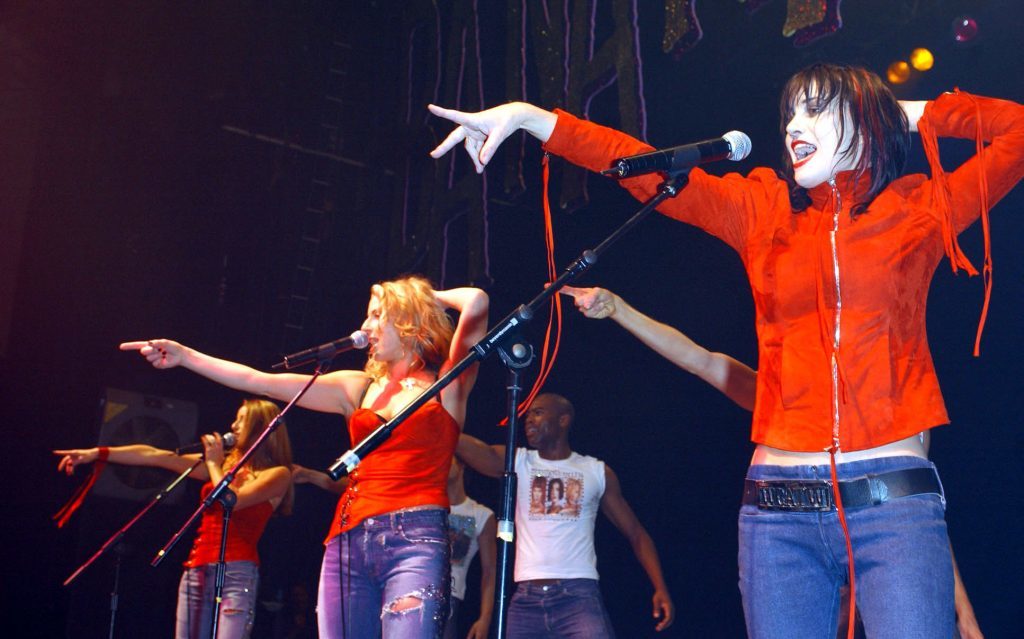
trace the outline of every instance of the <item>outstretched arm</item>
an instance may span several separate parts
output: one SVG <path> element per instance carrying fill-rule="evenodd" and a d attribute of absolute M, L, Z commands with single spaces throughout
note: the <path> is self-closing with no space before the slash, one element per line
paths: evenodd
<path fill-rule="evenodd" d="M 123 351 L 136 350 L 156 368 L 165 369 L 181 366 L 222 385 L 256 395 L 288 401 L 308 382 L 310 376 L 301 374 L 275 374 L 265 373 L 239 363 L 210 356 L 171 340 L 163 339 L 121 343 L 119 348 Z M 366 383 L 366 375 L 360 371 L 337 371 L 321 377 L 302 398 L 298 405 L 312 410 L 350 415 Z"/>
<path fill-rule="evenodd" d="M 107 460 L 111 463 L 126 465 L 156 467 L 181 473 L 200 459 L 200 455 L 176 455 L 172 452 L 147 445 L 126 445 L 128 446 L 109 447 Z M 86 449 L 52 450 L 55 455 L 61 456 L 57 471 L 72 475 L 78 466 L 94 463 L 99 458 L 99 448 L 90 448 Z M 200 464 L 189 474 L 191 478 L 202 480 L 210 479 L 206 466 Z"/>
<path fill-rule="evenodd" d="M 459 438 L 455 453 L 459 459 L 481 474 L 491 477 L 500 477 L 504 470 L 504 462 L 505 446 L 498 445 L 490 446 L 479 439 L 463 433 Z"/>
<path fill-rule="evenodd" d="M 323 472 L 305 467 L 298 464 L 292 464 L 291 468 L 292 480 L 295 484 L 300 484 L 307 483 L 332 493 L 339 494 L 343 493 L 349 481 L 348 477 L 343 477 L 337 480 L 330 479 L 330 476 Z"/>
<path fill-rule="evenodd" d="M 710 352 L 673 327 L 657 321 L 638 311 L 613 292 L 600 288 L 579 288 L 566 286 L 561 291 L 572 296 L 577 307 L 586 317 L 600 319 L 611 318 L 657 353 L 682 369 L 697 376 L 724 394 L 738 405 L 748 410 L 753 410 L 756 385 L 756 372 L 744 364 L 722 353 Z"/>
<path fill-rule="evenodd" d="M 655 627 L 658 632 L 667 628 L 674 622 L 674 606 L 664 580 L 658 554 L 652 539 L 622 495 L 620 484 L 614 472 L 605 465 L 606 485 L 600 504 L 602 511 L 629 541 L 638 560 L 647 574 L 654 589 L 653 600 L 653 617 L 660 620 Z"/>
<path fill-rule="evenodd" d="M 429 154 L 435 158 L 439 158 L 460 143 L 464 143 L 465 148 L 476 168 L 476 172 L 481 173 L 502 142 L 517 130 L 523 130 L 544 143 L 549 139 L 554 128 L 557 116 L 553 113 L 527 103 L 513 102 L 476 113 L 470 113 L 429 105 L 428 109 L 435 115 L 449 120 L 459 125 Z"/>

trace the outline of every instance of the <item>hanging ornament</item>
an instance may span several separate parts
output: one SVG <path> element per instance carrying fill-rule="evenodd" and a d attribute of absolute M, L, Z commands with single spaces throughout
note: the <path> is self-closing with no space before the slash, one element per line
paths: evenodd
<path fill-rule="evenodd" d="M 967 15 L 961 15 L 954 19 L 952 26 L 953 39 L 959 44 L 966 44 L 974 40 L 979 31 L 978 23 L 971 17 Z"/>
<path fill-rule="evenodd" d="M 745 9 L 748 14 L 752 14 L 770 2 L 772 0 L 739 0 L 746 5 Z"/>
<path fill-rule="evenodd" d="M 680 55 L 691 49 L 701 40 L 703 33 L 695 10 L 696 0 L 666 0 L 665 9 L 665 28 L 662 46 L 663 52 L 669 53 L 678 59 Z"/>
<path fill-rule="evenodd" d="M 787 0 L 787 18 L 782 30 L 783 37 L 792 37 L 797 31 L 820 23 L 826 17 L 826 0 Z"/>
<path fill-rule="evenodd" d="M 792 33 L 795 47 L 804 47 L 819 39 L 833 34 L 842 27 L 842 21 L 840 13 L 840 5 L 842 0 L 789 0 L 788 9 L 789 15 L 799 15 L 803 18 L 794 21 L 792 26 L 788 17 L 782 33 L 788 37 L 787 28 L 800 24 Z M 806 24 L 811 15 L 817 18 L 814 23 Z M 814 5 L 813 10 L 809 5 Z"/>

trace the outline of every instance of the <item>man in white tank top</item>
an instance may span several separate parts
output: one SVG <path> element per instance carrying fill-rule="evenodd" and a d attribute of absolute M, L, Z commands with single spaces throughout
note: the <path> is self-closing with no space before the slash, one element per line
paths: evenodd
<path fill-rule="evenodd" d="M 509 605 L 508 639 L 573 637 L 584 636 L 593 639 L 615 636 L 600 596 L 594 544 L 594 528 L 598 509 L 625 535 L 654 587 L 653 605 L 657 631 L 668 627 L 673 621 L 674 607 L 665 583 L 654 543 L 625 500 L 615 473 L 598 459 L 573 452 L 567 439 L 574 416 L 573 404 L 557 394 L 540 394 L 532 403 L 525 419 L 525 434 L 532 450 L 517 448 L 515 462 L 518 484 L 516 507 L 516 561 L 514 577 L 518 585 Z M 478 472 L 497 478 L 503 473 L 504 446 L 488 446 L 481 440 L 462 434 L 455 454 Z"/>

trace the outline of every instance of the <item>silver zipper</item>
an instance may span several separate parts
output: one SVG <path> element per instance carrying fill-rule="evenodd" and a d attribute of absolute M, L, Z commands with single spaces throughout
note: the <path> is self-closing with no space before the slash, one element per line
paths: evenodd
<path fill-rule="evenodd" d="M 827 181 L 831 187 L 834 201 L 833 222 L 830 237 L 836 297 L 836 304 L 834 318 L 833 351 L 831 355 L 832 395 L 832 450 L 839 452 L 839 434 L 839 374 L 837 353 L 839 348 L 841 332 L 840 333 L 842 302 L 837 244 L 837 234 L 839 226 L 839 219 L 842 206 L 841 197 L 834 176 Z"/>

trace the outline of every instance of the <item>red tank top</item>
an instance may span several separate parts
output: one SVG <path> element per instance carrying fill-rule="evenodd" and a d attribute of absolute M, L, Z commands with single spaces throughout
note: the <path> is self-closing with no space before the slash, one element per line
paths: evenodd
<path fill-rule="evenodd" d="M 253 561 L 258 564 L 257 544 L 274 509 L 268 500 L 231 513 L 226 549 L 225 561 Z M 218 562 L 223 518 L 223 509 L 219 501 L 203 513 L 190 555 L 184 563 L 185 568 L 190 568 Z M 213 489 L 213 484 L 209 482 L 202 487 L 201 499 L 205 499 Z"/>
<path fill-rule="evenodd" d="M 354 527 L 368 517 L 416 506 L 429 505 L 448 506 L 447 477 L 460 429 L 456 421 L 439 402 L 432 401 L 419 408 L 403 423 L 397 427 L 386 441 L 363 460 L 350 476 L 349 485 L 339 501 L 327 540 Z M 352 442 L 359 442 L 385 421 L 371 409 L 359 408 L 348 419 L 348 429 Z"/>

